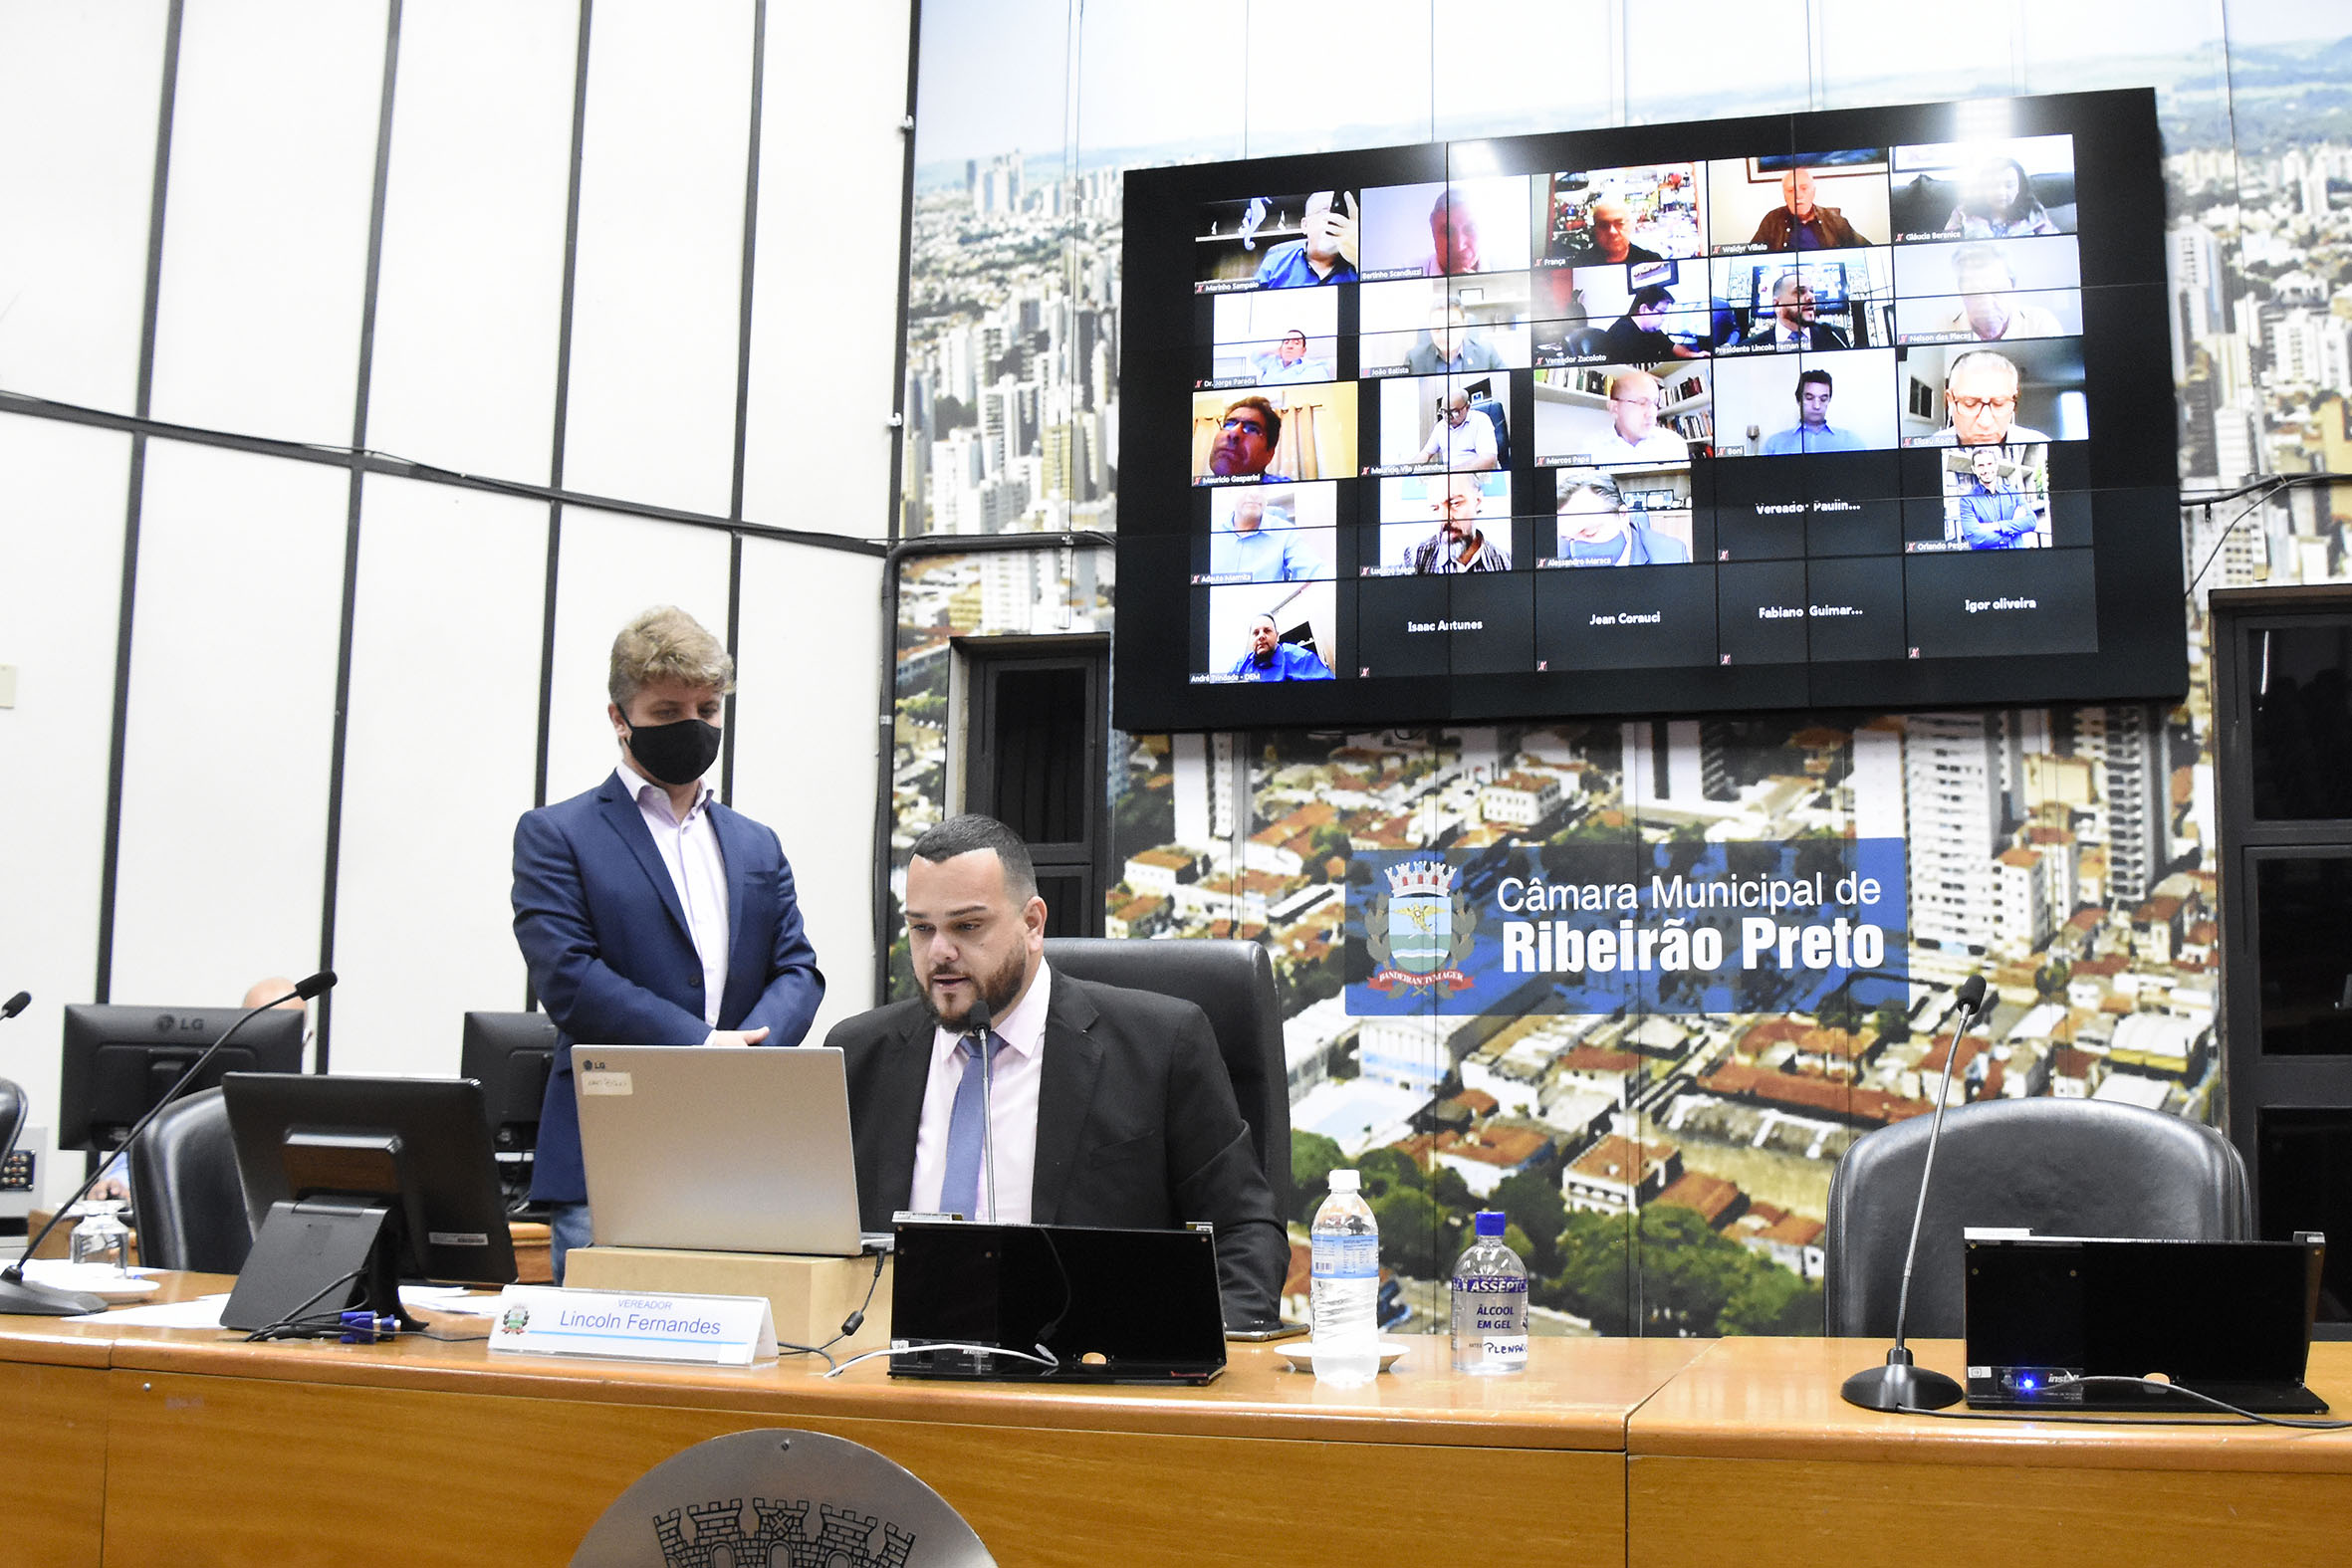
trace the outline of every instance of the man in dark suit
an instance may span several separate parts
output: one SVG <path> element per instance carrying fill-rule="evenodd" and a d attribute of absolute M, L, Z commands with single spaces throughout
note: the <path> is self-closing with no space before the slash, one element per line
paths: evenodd
<path fill-rule="evenodd" d="M 1290 1246 L 1205 1015 L 1189 1002 L 1058 976 L 1042 960 L 1046 910 L 1022 839 L 993 818 L 967 814 L 937 825 L 914 844 L 903 906 L 919 996 L 841 1022 L 826 1039 L 844 1052 L 862 1227 L 886 1231 L 894 1211 L 950 1212 L 1011 1223 L 1168 1229 L 1200 1219 L 1213 1223 L 1227 1323 L 1266 1323 L 1276 1316 Z M 971 1029 L 973 1003 L 986 1000 L 990 1028 Z"/>
<path fill-rule="evenodd" d="M 1814 293 L 1795 270 L 1782 274 L 1775 284 L 1772 314 L 1755 327 L 1744 342 L 1750 347 L 1796 350 L 1842 349 L 1852 346 L 1843 333 L 1833 326 L 1816 321 Z"/>
<path fill-rule="evenodd" d="M 591 1238 L 570 1055 L 573 1043 L 797 1045 L 809 1028 L 824 988 L 797 906 L 793 876 L 773 830 L 720 804 L 701 778 L 716 759 L 734 664 L 720 642 L 682 610 L 665 606 L 644 612 L 620 632 L 611 649 L 607 711 L 621 755 L 615 773 L 594 789 L 522 816 L 515 833 L 513 897 L 517 938 L 537 994 L 561 1034 L 540 1120 L 532 1197 L 552 1207 L 553 1264 L 560 1284 L 567 1250 Z"/>

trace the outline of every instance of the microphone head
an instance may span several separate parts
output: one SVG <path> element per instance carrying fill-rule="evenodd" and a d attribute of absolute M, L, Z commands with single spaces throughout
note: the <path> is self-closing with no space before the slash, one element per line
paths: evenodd
<path fill-rule="evenodd" d="M 967 1013 L 966 1032 L 983 1032 L 989 1030 L 993 1023 L 993 1010 L 985 997 L 976 997 Z"/>
<path fill-rule="evenodd" d="M 1984 1002 L 1987 988 L 1984 976 L 1980 973 L 1969 976 L 1960 986 L 1956 994 L 1956 1001 L 1974 1012 L 1981 1008 Z"/>
<path fill-rule="evenodd" d="M 295 989 L 297 996 L 307 1003 L 328 991 L 336 985 L 338 976 L 332 971 L 321 971 L 297 983 Z"/>
<path fill-rule="evenodd" d="M 32 999 L 29 991 L 20 991 L 0 1005 L 0 1019 L 12 1018 L 25 1009 L 29 1005 Z"/>

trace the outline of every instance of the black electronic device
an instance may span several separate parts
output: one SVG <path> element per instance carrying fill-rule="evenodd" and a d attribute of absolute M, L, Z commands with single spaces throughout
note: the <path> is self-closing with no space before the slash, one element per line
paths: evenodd
<path fill-rule="evenodd" d="M 485 1112 L 510 1205 L 524 1203 L 529 1190 L 540 1117 L 560 1035 L 552 1018 L 540 1011 L 472 1011 L 464 1013 L 460 1074 L 483 1085 Z"/>
<path fill-rule="evenodd" d="M 2316 1415 L 2329 1407 L 2302 1384 L 2324 1256 L 2324 1238 L 2310 1234 L 2294 1240 L 2135 1239 L 2003 1234 L 1971 1234 L 1964 1240 L 1968 1404 L 1974 1408 L 2114 1411 L 2195 1410 L 2198 1404 L 2171 1390 L 2177 1387 L 2250 1412 Z"/>
<path fill-rule="evenodd" d="M 105 1310 L 106 1300 L 92 1293 L 55 1289 L 24 1281 L 24 1260 L 35 1256 L 43 1241 L 89 1193 L 108 1167 L 108 1161 L 94 1163 L 78 1191 L 53 1213 L 48 1223 L 28 1241 L 22 1258 L 0 1270 L 0 1311 L 53 1316 L 75 1315 Z M 290 992 L 247 1009 L 209 1038 L 209 1042 L 181 1065 L 176 1077 L 166 1083 L 121 1139 L 118 1147 L 127 1151 L 157 1115 L 228 1052 L 228 1042 L 247 1025 L 266 1015 L 301 1018 L 275 1010 L 285 1002 L 297 1000 L 307 1003 L 331 989 L 338 979 L 333 971 L 321 971 L 296 984 Z"/>
<path fill-rule="evenodd" d="M 69 1004 L 64 1009 L 57 1147 L 110 1153 L 123 1146 L 128 1130 L 163 1101 L 175 1083 L 208 1048 L 220 1042 L 246 1009 L 234 1007 Z M 246 1024 L 186 1086 L 188 1093 L 215 1086 L 230 1071 L 298 1072 L 302 1065 L 306 1014 L 294 1009 L 266 1009 Z"/>
<path fill-rule="evenodd" d="M 1840 1394 L 1851 1404 L 1882 1411 L 1918 1411 L 1942 1409 L 1962 1400 L 1962 1386 L 1946 1375 L 1918 1367 L 1904 1340 L 1910 1286 L 1938 1142 L 1960 1042 L 1981 1011 L 1991 1007 L 1984 977 L 1979 973 L 1962 982 L 1947 1016 L 1956 1017 L 1934 1103 L 1930 1133 L 1898 1298 L 1895 1341 L 1883 1364 L 1863 1369 L 1844 1380 Z"/>
<path fill-rule="evenodd" d="M 222 1084 L 256 1242 L 221 1317 L 229 1328 L 262 1329 L 293 1318 L 356 1307 L 415 1326 L 398 1302 L 397 1285 L 403 1276 L 484 1285 L 511 1284 L 517 1273 L 480 1085 L 474 1080 L 231 1073 Z"/>
<path fill-rule="evenodd" d="M 1646 125 L 1130 170 L 1123 206 L 1119 581 L 1163 613 L 1122 616 L 1115 630 L 1113 716 L 1127 729 L 1339 728 L 1594 715 L 2178 699 L 2187 685 L 2162 154 L 2154 93 L 2142 89 Z M 1270 351 L 1293 335 L 1308 340 L 1304 359 Z"/>
<path fill-rule="evenodd" d="M 1106 1383 L 1207 1383 L 1220 1374 L 1226 1362 L 1214 1238 L 1208 1226 L 1152 1230 L 902 1221 L 896 1228 L 891 1318 L 891 1374 L 916 1378 Z"/>

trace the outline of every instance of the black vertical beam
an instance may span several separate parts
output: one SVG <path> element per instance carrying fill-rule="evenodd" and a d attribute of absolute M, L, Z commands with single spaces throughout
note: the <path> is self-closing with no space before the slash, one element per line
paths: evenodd
<path fill-rule="evenodd" d="M 115 678 L 93 1000 L 110 1002 L 120 841 L 121 812 L 137 564 L 140 544 L 146 436 L 133 432 L 130 441 L 118 619 Z M 162 56 L 134 413 L 143 422 L 150 413 L 164 228 L 184 0 L 169 0 Z"/>
<path fill-rule="evenodd" d="M 592 24 L 592 0 L 581 0 L 576 50 L 575 102 L 572 126 L 555 394 L 551 438 L 550 487 L 562 488 L 566 447 L 588 88 Z M 557 606 L 560 579 L 563 502 L 550 502 L 543 590 L 543 620 L 533 800 L 535 808 L 547 803 Z M 536 993 L 526 980 L 525 1009 L 537 1008 Z"/>
<path fill-rule="evenodd" d="M 348 487 L 345 550 L 324 855 L 319 970 L 334 969 L 339 897 L 340 855 L 352 667 L 365 470 L 359 456 L 366 448 L 372 367 L 372 355 L 391 143 L 403 0 L 388 0 L 356 369 L 351 445 L 353 455 Z M 331 990 L 318 1000 L 314 1072 L 329 1072 L 335 995 Z"/>
<path fill-rule="evenodd" d="M 755 265 L 757 246 L 765 75 L 766 0 L 754 0 L 750 97 L 739 285 L 738 363 L 729 520 L 744 521 L 746 473 L 748 460 L 748 403 L 751 378 Z M 740 659 L 740 619 L 744 539 L 740 530 L 732 535 L 725 642 L 731 660 Z M 734 796 L 736 748 L 731 740 L 725 750 L 719 793 L 730 802 Z M 726 699 L 725 726 L 732 732 L 737 721 L 737 697 L 731 690 Z"/>

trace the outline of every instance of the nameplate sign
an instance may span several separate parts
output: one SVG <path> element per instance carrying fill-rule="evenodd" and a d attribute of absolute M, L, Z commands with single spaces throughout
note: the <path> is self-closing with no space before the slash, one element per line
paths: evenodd
<path fill-rule="evenodd" d="M 779 1356 L 771 1303 L 764 1297 L 612 1292 L 516 1285 L 504 1290 L 492 1321 L 489 1350 L 532 1354 L 639 1359 L 742 1366 Z"/>

